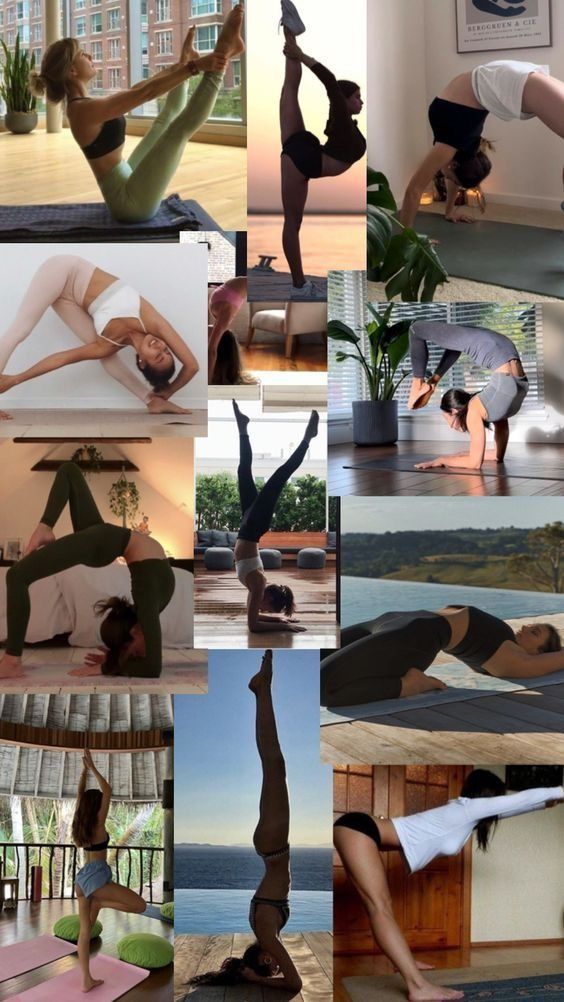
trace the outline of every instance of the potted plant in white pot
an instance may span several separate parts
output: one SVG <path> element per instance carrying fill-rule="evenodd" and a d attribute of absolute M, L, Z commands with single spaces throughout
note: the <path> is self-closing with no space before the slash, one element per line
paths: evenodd
<path fill-rule="evenodd" d="M 364 328 L 369 347 L 368 356 L 363 352 L 361 336 L 341 321 L 333 320 L 328 323 L 328 337 L 332 340 L 349 344 L 354 348 L 354 352 L 336 351 L 336 363 L 352 359 L 362 366 L 367 385 L 368 399 L 353 401 L 353 439 L 356 445 L 380 445 L 396 443 L 398 436 L 398 417 L 397 400 L 393 398 L 408 372 L 402 372 L 398 379 L 397 371 L 409 348 L 409 333 L 410 321 L 406 320 L 390 325 L 389 321 L 394 307 L 391 303 L 382 315 L 372 304 L 368 303 L 367 307 L 373 318 Z"/>
<path fill-rule="evenodd" d="M 30 132 L 37 126 L 36 100 L 31 93 L 28 82 L 30 72 L 35 66 L 35 54 L 27 52 L 20 48 L 20 40 L 18 31 L 13 52 L 8 49 L 4 40 L 0 39 L 4 57 L 0 67 L 1 78 L 0 95 L 6 104 L 6 112 L 4 118 L 6 128 L 14 134 L 25 134 Z"/>

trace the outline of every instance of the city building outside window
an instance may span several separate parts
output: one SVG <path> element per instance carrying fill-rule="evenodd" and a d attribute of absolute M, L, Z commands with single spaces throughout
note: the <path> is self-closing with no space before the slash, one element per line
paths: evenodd
<path fill-rule="evenodd" d="M 110 60 L 117 60 L 121 58 L 121 38 L 110 38 L 109 41 L 109 51 L 108 55 Z"/>
<path fill-rule="evenodd" d="M 120 8 L 112 8 L 107 11 L 108 16 L 107 21 L 108 31 L 117 30 L 120 28 Z"/>
<path fill-rule="evenodd" d="M 75 24 L 75 31 L 76 37 L 81 37 L 86 35 L 86 16 L 76 17 Z"/>
<path fill-rule="evenodd" d="M 118 89 L 122 86 L 121 73 L 121 69 L 112 67 L 108 69 L 108 84 L 110 90 L 114 90 Z"/>
<path fill-rule="evenodd" d="M 29 4 L 26 0 L 22 0 L 22 2 L 18 2 L 16 8 L 16 12 L 17 20 L 21 21 L 25 19 L 29 19 Z"/>
<path fill-rule="evenodd" d="M 32 17 L 35 18 L 41 17 L 41 0 L 33 0 L 32 9 Z"/>
<path fill-rule="evenodd" d="M 213 50 L 216 44 L 219 32 L 219 25 L 213 24 L 211 25 L 201 25 L 196 28 L 195 43 L 195 47 L 198 52 L 208 52 Z"/>
<path fill-rule="evenodd" d="M 156 47 L 157 55 L 172 55 L 172 31 L 161 31 L 156 33 Z"/>
<path fill-rule="evenodd" d="M 222 14 L 222 5 L 221 0 L 192 0 L 191 5 L 191 16 L 195 17 L 212 14 Z"/>
<path fill-rule="evenodd" d="M 93 62 L 103 62 L 103 46 L 101 41 L 93 41 L 90 45 L 90 52 Z"/>
<path fill-rule="evenodd" d="M 32 42 L 37 42 L 42 40 L 42 23 L 34 23 L 32 26 L 32 32 L 31 36 L 32 38 Z"/>

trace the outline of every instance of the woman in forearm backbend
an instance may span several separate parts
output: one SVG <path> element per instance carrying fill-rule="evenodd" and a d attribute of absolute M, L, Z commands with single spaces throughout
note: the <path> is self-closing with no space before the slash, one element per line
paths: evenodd
<path fill-rule="evenodd" d="M 209 291 L 209 316 L 211 321 L 208 331 L 208 383 L 213 384 L 234 384 L 241 380 L 241 364 L 239 347 L 236 336 L 230 328 L 236 316 L 247 300 L 247 277 L 235 277 Z"/>

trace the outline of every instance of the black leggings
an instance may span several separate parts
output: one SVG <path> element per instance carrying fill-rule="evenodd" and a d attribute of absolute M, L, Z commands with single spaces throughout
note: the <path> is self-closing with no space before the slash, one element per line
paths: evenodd
<path fill-rule="evenodd" d="M 412 668 L 424 671 L 430 666 L 439 652 L 449 644 L 451 637 L 450 625 L 443 616 L 423 610 L 411 612 L 392 612 L 343 630 L 341 636 L 341 648 L 324 658 L 321 663 L 321 705 L 326 706 L 349 706 L 400 697 L 402 677 Z"/>
<path fill-rule="evenodd" d="M 262 535 L 269 530 L 277 502 L 285 485 L 304 460 L 310 443 L 304 438 L 285 463 L 272 474 L 259 491 L 255 484 L 252 472 L 252 449 L 248 434 L 240 434 L 240 460 L 238 468 L 238 483 L 240 500 L 243 517 L 238 535 L 240 539 L 258 543 Z"/>

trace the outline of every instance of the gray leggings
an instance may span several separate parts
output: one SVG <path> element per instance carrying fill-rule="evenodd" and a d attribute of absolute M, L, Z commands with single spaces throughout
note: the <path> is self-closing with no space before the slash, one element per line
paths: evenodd
<path fill-rule="evenodd" d="M 528 392 L 529 386 L 527 377 L 515 377 L 510 374 L 494 372 L 489 382 L 479 395 L 479 398 L 486 409 L 489 421 L 494 422 L 510 418 L 516 414 L 520 409 Z"/>

